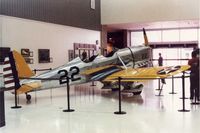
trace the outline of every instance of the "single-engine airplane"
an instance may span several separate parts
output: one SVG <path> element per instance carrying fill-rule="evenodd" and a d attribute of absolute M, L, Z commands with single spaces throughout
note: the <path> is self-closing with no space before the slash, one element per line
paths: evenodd
<path fill-rule="evenodd" d="M 179 73 L 188 69 L 190 67 L 187 65 L 183 66 L 165 67 L 142 67 L 151 64 L 151 49 L 148 45 L 148 40 L 144 29 L 143 28 L 144 38 L 144 45 L 138 46 L 129 47 L 122 49 L 120 49 L 108 57 L 101 55 L 94 55 L 89 58 L 87 62 L 82 61 L 79 56 L 71 61 L 63 65 L 51 70 L 38 75 L 35 75 L 26 63 L 23 57 L 16 51 L 10 52 L 9 56 L 5 58 L 3 67 L 4 89 L 5 90 L 17 89 L 17 94 L 21 94 L 25 93 L 27 100 L 31 100 L 31 96 L 26 93 L 36 90 L 40 90 L 59 87 L 64 86 L 64 84 L 60 84 L 59 80 L 51 80 L 54 79 L 62 79 L 66 77 L 66 76 L 70 78 L 69 83 L 70 85 L 79 84 L 85 83 L 93 81 L 99 81 L 104 84 L 103 89 L 110 89 L 114 86 L 118 85 L 117 77 L 126 78 L 130 79 L 122 79 L 121 84 L 123 89 L 129 90 L 135 95 L 139 95 L 142 91 L 142 85 L 135 85 L 134 83 L 137 81 L 142 81 L 142 77 L 151 80 L 151 79 L 160 78 L 165 78 Z"/>

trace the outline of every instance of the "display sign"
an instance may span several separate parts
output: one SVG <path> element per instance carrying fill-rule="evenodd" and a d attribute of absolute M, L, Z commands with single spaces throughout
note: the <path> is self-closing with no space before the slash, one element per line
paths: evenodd
<path fill-rule="evenodd" d="M 50 50 L 48 49 L 38 49 L 38 53 L 39 63 L 48 63 L 52 62 L 52 58 L 50 58 Z"/>

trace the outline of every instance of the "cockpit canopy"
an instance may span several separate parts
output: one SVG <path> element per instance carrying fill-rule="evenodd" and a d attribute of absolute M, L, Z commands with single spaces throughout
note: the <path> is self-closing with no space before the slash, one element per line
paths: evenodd
<path fill-rule="evenodd" d="M 82 60 L 83 62 L 88 63 L 93 61 L 98 55 L 99 54 L 91 56 L 88 60 L 87 58 L 83 60 L 82 58 Z"/>

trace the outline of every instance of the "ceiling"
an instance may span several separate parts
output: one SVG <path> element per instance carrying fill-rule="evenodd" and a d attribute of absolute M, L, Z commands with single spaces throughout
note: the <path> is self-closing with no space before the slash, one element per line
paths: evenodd
<path fill-rule="evenodd" d="M 179 21 L 167 21 L 155 22 L 151 22 L 135 23 L 131 23 L 115 24 L 110 24 L 105 26 L 107 26 L 107 30 L 109 31 L 124 30 L 142 30 L 142 28 L 145 28 L 147 30 L 154 30 L 158 29 L 156 30 L 165 29 L 171 29 L 188 28 L 193 28 L 200 27 L 200 20 L 183 20 Z"/>

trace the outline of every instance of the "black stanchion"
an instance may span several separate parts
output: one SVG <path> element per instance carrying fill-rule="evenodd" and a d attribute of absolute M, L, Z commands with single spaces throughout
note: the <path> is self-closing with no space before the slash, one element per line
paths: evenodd
<path fill-rule="evenodd" d="M 127 114 L 125 113 L 127 112 L 121 111 L 121 77 L 118 77 L 118 81 L 119 87 L 118 92 L 119 90 L 119 111 L 114 112 L 114 114 L 121 114 L 119 115 L 123 114 Z"/>
<path fill-rule="evenodd" d="M 0 127 L 1 127 L 5 126 L 6 122 L 5 124 L 5 112 L 4 99 L 4 92 L 2 91 L 0 91 Z M 0 87 L 0 89 L 1 89 L 1 88 Z"/>
<path fill-rule="evenodd" d="M 17 97 L 17 89 L 15 87 L 15 106 L 10 107 L 13 109 L 17 109 L 22 107 L 20 106 L 18 106 L 17 102 L 18 104 Z"/>
<path fill-rule="evenodd" d="M 65 112 L 74 112 L 75 110 L 74 109 L 70 109 L 70 97 L 69 92 L 70 94 L 69 89 L 70 91 L 69 81 L 69 77 L 67 75 L 66 79 L 67 77 L 67 100 L 68 108 L 62 111 Z"/>
<path fill-rule="evenodd" d="M 180 112 L 188 112 L 191 110 L 186 110 L 185 107 L 185 72 L 183 72 L 182 79 L 182 97 L 183 109 L 181 110 L 177 110 Z"/>
<path fill-rule="evenodd" d="M 155 90 L 158 90 L 159 92 L 159 94 L 154 96 L 164 96 L 162 95 L 161 95 L 164 83 L 163 85 L 163 82 L 161 86 L 161 81 L 160 83 L 161 79 L 159 77 L 158 82 L 158 86 L 159 88 Z"/>
<path fill-rule="evenodd" d="M 158 80 L 158 89 L 155 90 L 160 90 L 161 89 L 160 82 L 160 77 Z"/>
<path fill-rule="evenodd" d="M 37 95 L 36 88 L 34 89 L 35 93 L 35 103 L 37 103 Z"/>
<path fill-rule="evenodd" d="M 168 93 L 171 94 L 178 94 L 174 92 L 174 76 L 172 76 L 172 92 Z"/>

